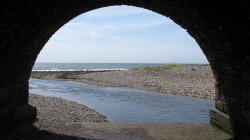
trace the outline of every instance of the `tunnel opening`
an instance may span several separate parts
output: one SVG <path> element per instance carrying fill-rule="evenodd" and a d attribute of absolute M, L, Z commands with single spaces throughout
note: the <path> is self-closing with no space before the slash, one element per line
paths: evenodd
<path fill-rule="evenodd" d="M 1 95 L 1 116 L 1 130 L 6 130 L 9 128 L 14 128 L 23 121 L 30 121 L 35 119 L 35 109 L 28 106 L 28 82 L 32 68 L 40 51 L 49 39 L 59 28 L 72 19 L 82 13 L 98 8 L 108 6 L 126 4 L 141 7 L 154 11 L 170 18 L 179 25 L 188 31 L 191 36 L 195 39 L 203 51 L 211 65 L 216 81 L 215 87 L 216 99 L 215 109 L 211 110 L 211 121 L 215 124 L 222 128 L 233 132 L 234 136 L 239 139 L 249 138 L 250 126 L 249 121 L 249 70 L 248 66 L 249 62 L 248 40 L 249 32 L 247 32 L 249 24 L 249 13 L 247 9 L 249 4 L 245 2 L 234 3 L 229 1 L 226 7 L 223 2 L 202 2 L 192 1 L 188 2 L 182 1 L 162 1 L 164 0 L 154 1 L 149 0 L 141 1 L 126 1 L 122 0 L 112 1 L 108 0 L 98 1 L 85 1 L 77 0 L 73 2 L 57 1 L 9 1 L 1 5 L 1 16 L 3 20 L 0 27 L 2 32 L 1 37 L 1 49 L 0 53 L 2 65 L 6 66 L 1 71 L 0 87 Z"/>
<path fill-rule="evenodd" d="M 146 16 L 160 16 L 155 13 L 151 13 L 145 16 L 147 20 L 137 25 L 136 24 L 137 20 L 131 24 L 132 23 L 127 22 L 123 23 L 128 19 L 122 19 L 119 14 L 115 9 L 113 13 L 117 13 L 118 21 L 115 25 L 110 24 L 109 20 L 113 21 L 115 19 L 110 19 L 105 22 L 105 17 L 108 17 L 110 13 L 104 13 L 108 10 L 102 10 L 102 12 L 92 12 L 92 15 L 97 16 L 91 19 L 91 14 L 84 14 L 79 16 L 66 24 L 56 32 L 50 40 L 45 46 L 46 48 L 50 48 L 50 50 L 44 48 L 45 51 L 40 53 L 41 57 L 36 60 L 40 61 L 44 61 L 45 63 L 37 63 L 33 69 L 40 71 L 54 71 L 52 73 L 48 72 L 44 75 L 39 72 L 32 75 L 32 77 L 41 79 L 46 78 L 54 80 L 57 79 L 80 81 L 77 77 L 84 78 L 81 76 L 82 72 L 76 72 L 80 75 L 74 74 L 68 74 L 71 72 L 64 72 L 60 73 L 60 71 L 65 71 L 70 70 L 74 71 L 74 67 L 79 67 L 75 69 L 77 71 L 82 69 L 87 70 L 89 74 L 96 67 L 87 66 L 89 69 L 85 68 L 87 63 L 96 63 L 101 62 L 105 64 L 120 63 L 126 61 L 125 65 L 135 65 L 131 67 L 136 69 L 132 72 L 139 73 L 139 76 L 135 76 L 140 80 L 132 82 L 139 83 L 143 88 L 138 88 L 140 89 L 170 93 L 180 95 L 188 96 L 192 96 L 205 99 L 214 99 L 215 95 L 213 85 L 214 80 L 211 68 L 208 64 L 206 58 L 201 50 L 197 49 L 193 49 L 193 47 L 199 48 L 198 44 L 182 29 L 172 21 L 162 16 L 163 20 L 160 19 L 159 23 L 157 22 L 150 22 L 149 18 L 154 21 L 151 17 Z M 149 48 L 150 51 L 145 53 L 149 59 L 146 60 L 152 59 L 156 56 L 163 55 L 161 54 L 158 55 L 153 52 L 159 51 L 161 52 L 164 51 L 170 53 L 164 54 L 166 56 L 170 56 L 164 59 L 169 59 L 174 56 L 170 54 L 178 53 L 187 59 L 177 60 L 177 58 L 167 61 L 165 66 L 163 62 L 161 65 L 157 59 L 152 63 L 156 63 L 154 66 L 139 64 L 144 62 L 139 62 L 135 60 L 140 56 L 141 51 L 131 49 L 127 51 L 127 59 L 129 57 L 133 58 L 128 60 L 120 58 L 115 58 L 112 54 L 118 54 L 119 57 L 126 52 L 125 50 L 118 52 L 115 48 L 121 48 L 128 46 L 135 48 L 138 46 L 143 46 L 143 49 L 147 49 L 147 46 L 154 46 Z M 177 77 L 181 75 L 188 75 L 183 71 L 189 71 L 189 78 L 196 77 L 196 78 L 200 80 L 192 81 L 185 81 L 181 83 L 177 81 L 179 85 L 176 89 L 172 88 L 171 87 L 172 91 L 168 90 L 169 86 L 168 88 L 161 85 L 167 84 L 174 86 L 175 82 L 169 83 L 158 83 L 154 81 L 154 80 L 158 80 L 162 76 L 153 77 L 154 82 L 150 83 L 150 78 L 146 75 L 153 75 L 159 71 L 164 71 L 169 74 L 169 71 L 174 70 L 180 69 L 186 67 L 181 71 L 179 75 L 172 75 L 172 77 L 176 76 Z M 105 82 L 108 82 L 112 85 L 116 84 L 121 87 L 130 84 L 128 83 L 124 83 L 120 85 L 113 80 L 121 78 L 120 77 L 111 73 L 107 76 L 112 78 Z M 129 16 L 133 15 L 133 9 L 139 9 L 134 7 L 121 6 L 125 9 L 122 13 L 125 17 Z M 165 31 L 168 35 L 158 31 L 158 35 L 151 35 L 156 33 L 152 30 L 152 26 L 157 28 L 161 27 L 161 28 L 156 30 L 162 30 L 161 26 L 168 26 L 169 29 Z M 99 75 L 94 75 L 94 77 L 100 77 L 96 79 L 90 76 L 85 79 L 85 82 L 92 83 L 86 80 L 87 78 L 96 81 L 101 81 L 108 78 L 104 76 L 99 76 L 103 74 L 102 73 Z M 80 51 L 81 56 L 85 56 L 80 60 L 72 59 L 72 54 L 79 55 Z M 101 72 L 106 72 L 110 70 L 109 66 L 98 68 L 98 63 L 96 69 L 102 69 Z M 143 13 L 139 13 L 146 10 L 141 9 L 136 11 L 135 15 L 143 16 Z M 94 24 L 97 22 L 95 18 L 100 18 L 104 21 L 99 25 Z M 140 38 L 140 42 L 135 43 L 138 38 L 135 38 L 135 34 L 141 37 L 145 36 L 144 40 Z M 82 44 L 79 46 L 89 46 L 81 50 L 76 48 L 74 52 L 74 47 L 78 47 L 79 44 Z M 137 28 L 144 28 L 150 32 L 143 31 L 140 35 Z M 119 70 L 128 68 L 121 65 L 114 69 Z M 82 60 L 85 62 L 85 67 L 78 66 Z M 117 29 L 120 33 L 119 35 L 116 30 L 115 34 L 108 31 Z M 162 49 L 167 47 L 172 48 L 176 47 L 176 50 L 170 49 L 166 50 Z M 51 64 L 45 62 L 52 62 L 59 61 L 60 63 Z M 143 19 L 138 17 L 133 16 L 133 20 L 139 18 L 138 21 Z M 112 43 L 109 44 L 103 41 L 103 38 L 107 40 Z M 99 38 L 101 40 L 101 44 L 95 44 Z M 162 51 L 158 49 L 154 50 L 152 49 L 158 47 L 161 46 Z M 66 62 L 78 63 L 73 66 Z M 93 60 L 93 57 L 99 57 L 102 59 Z M 89 23 L 83 21 L 85 20 L 94 20 Z M 181 43 L 175 46 L 173 44 L 179 41 Z M 135 61 L 139 67 L 144 66 L 143 68 L 136 68 L 136 66 Z M 159 36 L 164 36 L 164 38 L 171 38 L 166 40 L 163 39 Z M 203 75 L 211 75 L 208 79 Z M 201 75 L 194 73 L 202 73 L 202 71 L 206 72 Z M 207 85 L 201 85 L 201 83 L 210 83 Z M 77 36 L 78 40 L 71 39 Z M 157 41 L 153 41 L 152 42 L 153 38 L 157 38 Z M 187 84 L 184 84 L 185 82 L 192 83 L 191 85 Z M 103 53 L 109 55 L 105 55 L 97 56 Z M 197 57 L 202 61 L 197 62 Z M 163 44 L 158 43 L 156 42 L 163 41 Z M 197 52 L 199 56 L 194 57 Z M 70 44 L 63 46 L 63 43 Z M 108 59 L 103 59 L 108 57 L 113 56 Z M 111 60 L 121 60 L 117 62 Z M 150 85 L 152 89 L 146 87 Z M 53 96 L 53 94 L 46 94 L 50 96 Z M 109 9 L 110 7 L 105 8 L 100 9 Z M 125 11 L 130 11 L 130 13 L 126 13 Z M 203 112 L 209 112 L 207 109 Z M 77 42 L 78 44 L 74 44 L 73 42 Z M 189 52 L 193 52 L 191 56 Z M 181 90 L 181 91 L 177 93 L 177 90 Z M 118 110 L 122 111 L 122 107 Z M 70 32 L 71 28 L 74 31 Z M 124 37 L 120 34 L 125 34 Z M 136 43 L 136 46 L 131 45 Z M 87 53 L 82 53 L 86 50 Z M 189 58 L 189 61 L 184 61 Z M 144 74 L 139 72 L 144 71 Z M 171 79 L 172 81 L 177 80 L 175 79 Z M 138 118 L 139 121 L 143 118 Z M 178 38 L 185 38 L 182 40 Z M 104 47 L 104 49 L 97 45 Z M 186 47 L 191 50 L 185 49 Z M 200 123 L 197 119 L 196 122 Z M 88 25 L 92 25 L 89 28 Z M 58 56 L 55 56 L 57 52 Z M 60 58 L 64 58 L 61 61 Z M 198 66 L 194 65 L 198 63 Z M 180 64 L 186 64 L 183 66 Z M 70 67 L 65 65 L 71 65 Z M 199 75 L 202 77 L 199 79 Z M 207 80 L 201 80 L 202 78 Z M 155 87 L 159 88 L 155 90 Z M 75 89 L 74 92 L 78 92 Z M 207 113 L 207 117 L 210 115 Z M 31 83 L 34 84 L 33 80 Z M 99 83 L 93 83 L 96 84 L 101 84 Z M 118 8 L 117 6 L 113 8 Z M 67 53 L 69 55 L 67 58 Z M 157 87 L 158 86 L 162 86 L 163 87 Z M 206 123 L 210 122 L 208 120 Z M 104 33 L 101 31 L 104 30 Z M 89 59 L 90 56 L 92 59 Z M 130 117 L 125 115 L 123 116 Z M 57 94 L 59 97 L 61 96 Z M 94 44 L 97 46 L 92 45 Z M 57 48 L 62 47 L 59 49 Z M 116 51 L 109 51 L 114 50 Z M 146 24 L 148 22 L 150 23 Z M 65 68 L 62 67 L 65 66 Z"/>

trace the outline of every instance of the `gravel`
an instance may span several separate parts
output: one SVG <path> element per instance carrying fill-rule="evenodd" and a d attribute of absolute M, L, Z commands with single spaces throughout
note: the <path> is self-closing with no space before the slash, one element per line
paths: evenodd
<path fill-rule="evenodd" d="M 38 125 L 42 122 L 50 123 L 59 122 L 107 122 L 107 121 L 106 117 L 97 112 L 96 111 L 78 103 L 54 97 L 48 97 L 34 94 L 30 94 L 29 101 L 29 103 L 37 108 L 37 115 L 38 121 L 35 123 Z"/>
<path fill-rule="evenodd" d="M 204 99 L 215 99 L 215 91 L 214 84 L 215 80 L 211 69 L 209 65 L 196 65 L 181 65 L 177 67 L 168 67 L 162 68 L 158 70 L 147 70 L 144 68 L 138 68 L 132 69 L 125 71 L 115 71 L 93 72 L 85 72 L 81 71 L 71 72 L 33 72 L 32 75 L 33 78 L 44 79 L 58 79 L 69 80 L 91 84 L 101 85 L 101 86 L 124 87 L 130 87 L 140 89 L 165 93 L 177 95 L 188 96 L 196 97 Z"/>
<path fill-rule="evenodd" d="M 204 65 L 183 65 L 179 67 L 167 69 L 163 69 L 158 71 L 154 71 L 146 70 L 142 68 L 125 71 L 108 72 L 96 73 L 92 73 L 81 75 L 79 79 L 82 79 L 82 82 L 86 82 L 92 84 L 97 84 L 105 86 L 129 87 L 153 91 L 155 91 L 172 94 L 176 95 L 191 96 L 200 98 L 205 99 L 214 99 L 215 95 L 214 86 L 214 80 L 212 72 L 208 66 Z"/>

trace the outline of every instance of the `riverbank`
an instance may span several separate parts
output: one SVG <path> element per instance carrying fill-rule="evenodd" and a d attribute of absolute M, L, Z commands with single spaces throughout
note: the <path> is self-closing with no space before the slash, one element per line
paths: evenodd
<path fill-rule="evenodd" d="M 66 122 L 108 122 L 107 118 L 103 115 L 99 113 L 94 110 L 89 108 L 86 106 L 74 102 L 59 98 L 53 97 L 48 97 L 34 94 L 30 94 L 29 97 L 29 104 L 37 108 L 37 118 L 39 123 L 35 123 L 38 125 L 42 122 L 45 123 Z"/>
<path fill-rule="evenodd" d="M 56 80 L 56 79 L 76 81 L 79 82 L 104 86 L 121 87 L 129 87 L 133 88 L 159 92 L 177 95 L 188 96 L 196 97 L 204 99 L 215 99 L 214 83 L 215 81 L 213 76 L 212 71 L 209 65 L 198 65 L 200 64 L 192 65 L 183 65 L 171 64 L 169 65 L 163 65 L 159 67 L 147 67 L 130 69 L 125 71 L 62 71 L 34 71 L 31 76 L 32 78 L 43 79 L 51 79 Z"/>
<path fill-rule="evenodd" d="M 167 139 L 176 140 L 211 140 L 209 139 L 217 140 L 221 140 L 230 139 L 231 136 L 215 128 L 208 124 L 195 124 L 173 123 L 144 123 L 146 124 L 138 123 L 107 123 L 105 117 L 94 111 L 90 109 L 85 106 L 73 102 L 58 98 L 41 96 L 40 95 L 30 94 L 29 103 L 34 106 L 38 108 L 38 119 L 33 126 L 29 125 L 30 124 L 23 125 L 10 132 L 7 136 L 1 137 L 1 140 L 26 140 L 30 139 L 35 140 L 101 140 L 118 140 L 116 139 L 125 140 L 169 140 Z"/>

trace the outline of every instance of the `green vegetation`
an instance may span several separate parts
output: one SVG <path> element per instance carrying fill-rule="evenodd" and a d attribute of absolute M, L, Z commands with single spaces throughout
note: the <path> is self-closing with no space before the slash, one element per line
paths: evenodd
<path fill-rule="evenodd" d="M 160 66 L 148 66 L 143 68 L 145 69 L 143 70 L 153 71 L 157 71 L 161 70 Z"/>
<path fill-rule="evenodd" d="M 180 64 L 176 64 L 172 63 L 173 64 L 167 64 L 161 65 L 162 68 L 167 69 L 178 68 L 182 66 Z"/>
<path fill-rule="evenodd" d="M 209 62 L 208 66 L 209 70 L 212 70 L 212 68 Z"/>
<path fill-rule="evenodd" d="M 176 64 L 172 63 L 174 64 L 165 64 L 158 66 L 150 66 L 144 67 L 144 70 L 153 71 L 158 71 L 166 69 L 169 69 L 178 68 L 182 66 L 180 64 Z"/>

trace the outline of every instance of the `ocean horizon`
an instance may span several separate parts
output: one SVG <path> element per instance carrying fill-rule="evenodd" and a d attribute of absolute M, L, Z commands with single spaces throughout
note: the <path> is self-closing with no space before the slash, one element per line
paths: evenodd
<path fill-rule="evenodd" d="M 53 63 L 49 62 L 49 63 L 40 62 L 34 64 L 32 71 L 96 71 L 111 70 L 109 71 L 116 70 L 125 70 L 142 67 L 155 66 L 159 66 L 165 64 L 174 64 L 172 63 Z M 205 63 L 204 65 L 206 65 Z"/>
<path fill-rule="evenodd" d="M 150 66 L 158 66 L 164 64 L 162 63 L 35 63 L 34 68 L 33 66 L 33 71 L 92 71 L 111 70 L 126 70 L 134 68 Z"/>

